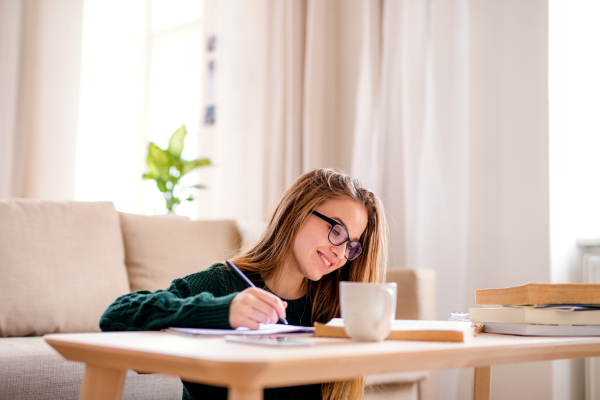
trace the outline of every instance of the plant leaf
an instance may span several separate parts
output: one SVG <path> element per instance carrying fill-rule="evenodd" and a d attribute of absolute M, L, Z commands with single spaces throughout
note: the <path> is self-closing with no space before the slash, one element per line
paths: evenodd
<path fill-rule="evenodd" d="M 197 167 L 209 165 L 211 164 L 210 159 L 206 158 L 202 158 L 204 159 L 197 159 L 183 162 L 181 170 L 181 176 L 183 176 Z"/>
<path fill-rule="evenodd" d="M 147 162 L 153 179 L 161 178 L 164 182 L 169 180 L 169 171 L 171 164 L 169 154 L 164 150 L 157 146 L 151 142 L 149 146 Z"/>
<path fill-rule="evenodd" d="M 173 133 L 170 139 L 167 151 L 173 156 L 177 159 L 180 159 L 184 146 L 184 140 L 187 133 L 185 125 L 183 125 Z"/>
<path fill-rule="evenodd" d="M 151 174 L 149 174 L 145 173 L 144 175 L 143 173 L 142 179 L 154 179 L 153 175 Z"/>
<path fill-rule="evenodd" d="M 163 180 L 159 178 L 157 180 L 156 178 L 156 183 L 159 190 L 164 193 L 167 192 L 168 188 L 167 190 L 166 182 Z"/>
<path fill-rule="evenodd" d="M 194 198 L 190 196 L 191 197 L 189 197 L 186 199 L 184 200 L 189 201 L 193 201 L 194 199 Z"/>
<path fill-rule="evenodd" d="M 189 185 L 191 186 L 187 186 L 185 187 L 190 188 L 203 189 L 207 187 L 206 185 Z"/>

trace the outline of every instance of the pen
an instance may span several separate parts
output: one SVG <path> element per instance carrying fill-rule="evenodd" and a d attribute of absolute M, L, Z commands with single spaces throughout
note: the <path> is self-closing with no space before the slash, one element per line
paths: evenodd
<path fill-rule="evenodd" d="M 241 279 L 242 279 L 247 287 L 256 287 L 245 275 L 240 269 L 231 262 L 229 260 L 225 260 L 227 265 L 231 270 L 233 272 Z M 285 318 L 281 318 L 280 317 L 279 322 L 283 324 L 288 324 L 287 320 Z"/>

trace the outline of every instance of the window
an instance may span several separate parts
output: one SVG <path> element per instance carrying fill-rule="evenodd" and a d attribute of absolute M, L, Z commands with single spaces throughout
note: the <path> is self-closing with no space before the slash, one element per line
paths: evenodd
<path fill-rule="evenodd" d="M 150 140 L 163 148 L 167 145 L 169 136 L 184 123 L 188 131 L 183 157 L 188 159 L 200 156 L 197 146 L 201 113 L 203 40 L 202 23 L 202 2 L 197 0 L 149 0 L 127 1 L 85 0 L 83 24 L 81 82 L 76 171 L 76 200 L 85 201 L 109 200 L 113 202 L 119 211 L 152 214 L 165 213 L 164 202 L 153 181 L 142 181 L 141 176 L 146 170 L 147 145 Z M 189 202 L 178 209 L 179 214 L 195 217 L 195 209 Z M 198 178 L 192 173 L 184 178 L 190 183 Z"/>
<path fill-rule="evenodd" d="M 596 24 L 600 16 L 600 3 L 596 0 L 575 0 L 571 1 L 551 0 L 549 6 L 549 78 L 550 205 L 552 282 L 572 282 L 581 280 L 580 263 L 577 245 L 577 238 L 587 236 L 600 237 L 600 128 L 600 54 L 598 50 L 600 43 L 600 25 Z"/>

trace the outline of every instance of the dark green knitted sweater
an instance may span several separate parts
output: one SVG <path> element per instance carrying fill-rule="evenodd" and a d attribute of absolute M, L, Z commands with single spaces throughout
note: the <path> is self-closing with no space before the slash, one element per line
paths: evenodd
<path fill-rule="evenodd" d="M 205 270 L 173 281 L 168 289 L 154 292 L 142 291 L 134 292 L 120 297 L 105 311 L 100 321 L 101 331 L 158 330 L 170 327 L 187 327 L 225 329 L 231 329 L 229 322 L 229 309 L 232 299 L 239 292 L 245 289 L 245 284 L 222 264 L 215 264 Z M 264 391 L 264 400 L 297 399 L 321 399 L 320 384 L 270 389 Z M 183 399 L 203 400 L 208 399 L 227 400 L 227 389 L 184 381 Z M 291 325 L 310 326 L 311 307 L 306 297 L 295 300 L 285 300 L 288 304 L 285 315 Z M 266 288 L 260 277 L 247 274 L 257 287 Z"/>

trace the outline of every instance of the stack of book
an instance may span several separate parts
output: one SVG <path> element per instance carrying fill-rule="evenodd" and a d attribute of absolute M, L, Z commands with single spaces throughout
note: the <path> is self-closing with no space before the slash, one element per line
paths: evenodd
<path fill-rule="evenodd" d="M 530 336 L 600 336 L 600 284 L 549 284 L 529 283 L 525 285 L 507 288 L 476 290 L 476 303 L 485 307 L 481 308 L 470 308 L 469 317 L 472 322 L 484 324 L 482 332 Z"/>

